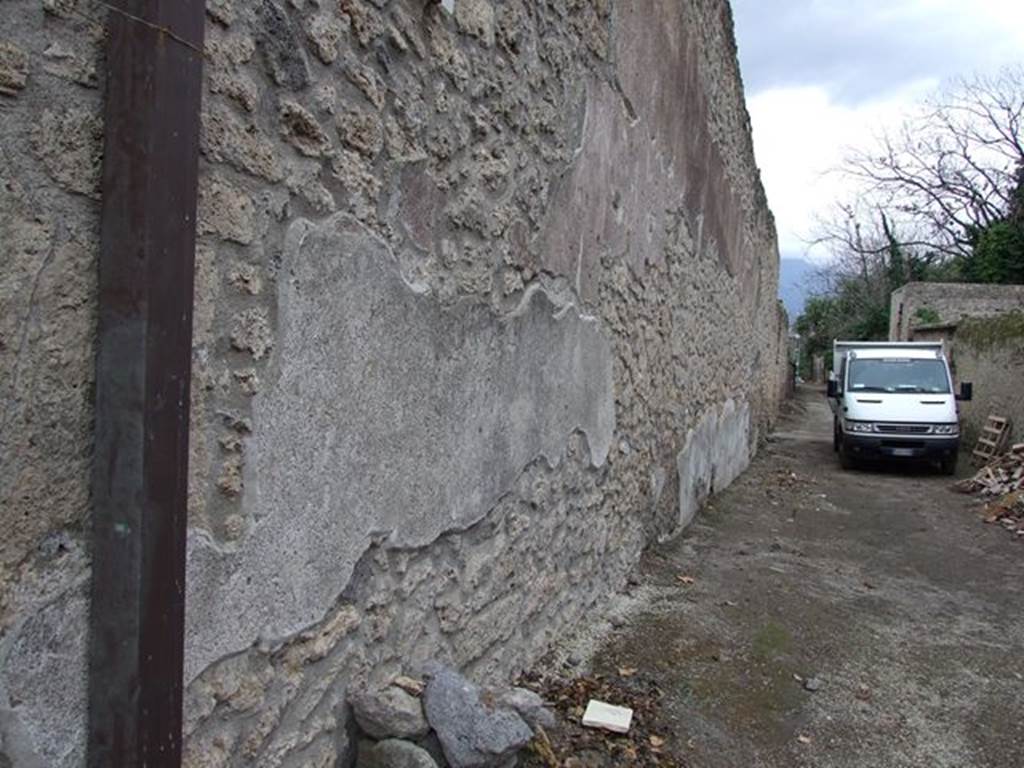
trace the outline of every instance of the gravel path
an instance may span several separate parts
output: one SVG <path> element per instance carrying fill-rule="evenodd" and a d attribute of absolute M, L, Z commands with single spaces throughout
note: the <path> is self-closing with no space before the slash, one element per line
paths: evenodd
<path fill-rule="evenodd" d="M 982 525 L 968 498 L 950 492 L 949 479 L 925 467 L 878 467 L 841 472 L 831 448 L 831 418 L 821 392 L 803 388 L 779 430 L 741 480 L 717 497 L 683 538 L 648 552 L 602 643 L 596 644 L 589 673 L 613 676 L 624 668 L 655 681 L 665 693 L 653 729 L 667 739 L 663 752 L 690 766 L 705 768 L 789 768 L 793 766 L 879 768 L 1016 768 L 1024 763 L 1024 544 L 996 526 Z"/>

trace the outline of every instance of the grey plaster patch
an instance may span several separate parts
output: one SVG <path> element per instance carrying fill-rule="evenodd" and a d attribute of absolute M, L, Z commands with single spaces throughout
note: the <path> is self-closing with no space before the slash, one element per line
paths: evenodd
<path fill-rule="evenodd" d="M 71 768 L 84 762 L 86 722 L 86 650 L 88 634 L 88 604 L 86 580 L 38 609 L 15 631 L 9 634 L 0 649 L 0 753 L 6 753 L 19 768 Z"/>
<path fill-rule="evenodd" d="M 429 295 L 416 294 L 401 278 L 388 247 L 348 217 L 336 215 L 318 226 L 300 219 L 289 230 L 278 286 L 277 376 L 254 401 L 255 434 L 248 445 L 245 508 L 253 527 L 238 551 L 221 549 L 202 531 L 190 531 L 189 550 L 186 681 L 216 659 L 250 645 L 259 637 L 285 637 L 320 619 L 347 583 L 358 558 L 375 538 L 402 547 L 424 546 L 448 530 L 465 528 L 478 520 L 507 492 L 522 469 L 539 456 L 557 465 L 571 433 L 585 433 L 593 466 L 606 461 L 615 425 L 611 346 L 597 321 L 568 306 L 557 307 L 541 288 L 530 289 L 515 312 L 501 318 L 484 306 L 466 301 L 444 309 Z"/>
<path fill-rule="evenodd" d="M 677 531 L 687 526 L 693 519 L 702 504 L 714 491 L 723 489 L 732 483 L 749 464 L 752 452 L 750 438 L 751 425 L 749 404 L 745 402 L 738 404 L 730 398 L 720 408 L 710 409 L 688 433 L 682 450 L 677 456 L 677 469 L 679 477 L 679 514 Z"/>

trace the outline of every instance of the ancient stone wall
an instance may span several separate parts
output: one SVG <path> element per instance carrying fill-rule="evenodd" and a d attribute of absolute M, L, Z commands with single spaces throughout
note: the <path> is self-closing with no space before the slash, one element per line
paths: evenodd
<path fill-rule="evenodd" d="M 87 629 L 89 480 L 91 469 L 98 234 L 102 132 L 102 26 L 91 19 L 103 17 L 97 4 L 60 1 L 12 1 L 3 5 L 0 35 L 0 437 L 0 663 L 0 765 L 31 766 L 78 765 L 85 724 L 85 663 L 83 637 Z"/>
<path fill-rule="evenodd" d="M 988 317 L 1008 311 L 1024 309 L 1024 285 L 1001 285 L 958 283 L 927 283 L 913 282 L 893 292 L 891 300 L 890 325 L 889 339 L 903 341 L 911 339 L 913 326 L 923 326 L 954 323 L 965 317 Z"/>
<path fill-rule="evenodd" d="M 786 367 L 784 314 L 778 311 L 776 238 L 753 158 L 727 3 L 722 0 L 455 1 L 453 8 L 421 0 L 209 0 L 197 255 L 186 655 L 188 765 L 328 766 L 349 749 L 346 689 L 441 657 L 482 679 L 505 677 L 523 668 L 622 582 L 647 542 L 680 531 L 709 492 L 723 488 L 746 466 L 779 403 Z M 0 524 L 13 533 L 0 544 L 0 765 L 78 766 L 83 750 L 88 510 L 102 89 L 102 6 L 88 0 L 9 0 L 13 22 L 0 31 L 0 128 L 3 132 L 0 224 L 6 269 L 0 272 L 2 402 Z"/>

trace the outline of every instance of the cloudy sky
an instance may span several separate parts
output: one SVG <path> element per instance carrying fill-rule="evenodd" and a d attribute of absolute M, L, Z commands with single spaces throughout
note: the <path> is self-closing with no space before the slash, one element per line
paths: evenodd
<path fill-rule="evenodd" d="M 817 214 L 826 215 L 835 201 L 852 195 L 845 181 L 828 171 L 839 164 L 848 146 L 867 146 L 882 127 L 898 125 L 904 114 L 951 77 L 998 71 L 1001 66 L 1024 61 L 1024 0 L 732 0 L 740 59 L 753 126 L 755 149 L 772 209 L 776 217 L 783 256 L 804 256 Z"/>

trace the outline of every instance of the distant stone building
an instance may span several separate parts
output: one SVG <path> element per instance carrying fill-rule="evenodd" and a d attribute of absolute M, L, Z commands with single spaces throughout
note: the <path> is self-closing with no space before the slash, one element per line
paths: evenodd
<path fill-rule="evenodd" d="M 1001 285 L 958 283 L 911 282 L 892 293 L 891 304 L 889 338 L 898 342 L 913 339 L 915 326 L 937 326 L 956 322 L 965 317 L 989 317 L 1013 310 L 1024 310 L 1024 285 Z"/>
<path fill-rule="evenodd" d="M 953 284 L 949 283 L 910 283 L 892 294 L 890 339 L 904 341 L 941 341 L 945 343 L 953 372 L 958 382 L 971 382 L 974 386 L 974 400 L 960 405 L 967 444 L 974 439 L 990 413 L 1011 419 L 1015 440 L 1024 439 L 1024 285 Z"/>
<path fill-rule="evenodd" d="M 968 439 L 974 439 L 990 414 L 1002 416 L 1011 420 L 1011 439 L 1016 442 L 1024 441 L 1024 311 L 1013 311 L 990 317 L 966 318 L 958 323 L 953 331 L 949 345 L 954 372 L 959 381 L 971 381 L 974 386 L 974 399 L 960 406 Z"/>

